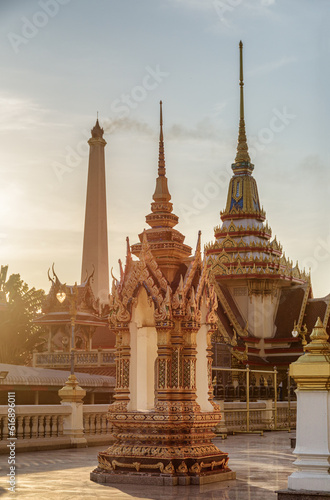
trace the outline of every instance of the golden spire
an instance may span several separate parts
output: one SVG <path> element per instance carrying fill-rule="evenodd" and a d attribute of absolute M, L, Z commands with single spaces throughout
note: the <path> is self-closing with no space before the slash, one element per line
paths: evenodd
<path fill-rule="evenodd" d="M 240 56 L 240 109 L 240 114 L 239 129 L 237 151 L 235 160 L 235 164 L 250 163 L 250 157 L 248 152 L 248 148 L 246 136 L 244 114 L 244 94 L 243 89 L 244 85 L 243 76 L 243 44 L 241 40 L 239 44 Z"/>
<path fill-rule="evenodd" d="M 162 105 L 162 101 L 160 101 L 160 130 L 159 145 L 159 149 L 158 170 L 158 175 L 160 176 L 164 176 L 166 171 L 165 170 L 165 160 L 164 147 L 163 130 L 163 126 Z"/>
<path fill-rule="evenodd" d="M 158 177 L 156 180 L 156 188 L 152 199 L 156 202 L 162 201 L 163 202 L 168 202 L 171 198 L 170 194 L 168 190 L 166 174 L 165 163 L 164 145 L 163 132 L 163 126 L 162 105 L 162 101 L 160 101 L 160 125 L 159 148 L 158 171 Z"/>

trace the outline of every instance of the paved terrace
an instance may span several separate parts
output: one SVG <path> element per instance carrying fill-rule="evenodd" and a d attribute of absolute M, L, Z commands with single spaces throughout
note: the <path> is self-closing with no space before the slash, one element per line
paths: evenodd
<path fill-rule="evenodd" d="M 287 488 L 287 477 L 293 470 L 292 463 L 294 459 L 290 445 L 290 439 L 293 435 L 285 431 L 277 432 L 266 432 L 263 436 L 255 434 L 241 434 L 230 436 L 225 440 L 218 438 L 213 440 L 221 450 L 229 453 L 230 459 L 229 465 L 237 474 L 237 480 L 201 486 L 179 486 L 171 487 L 136 485 L 123 485 L 107 486 L 94 483 L 89 480 L 89 474 L 96 465 L 97 453 L 107 447 L 96 447 L 73 450 L 63 450 L 20 453 L 16 455 L 17 475 L 16 492 L 12 493 L 7 490 L 8 486 L 6 475 L 9 471 L 5 455 L 0 456 L 1 464 L 0 499 L 5 500 L 9 499 L 36 500 L 127 500 L 134 499 L 157 500 L 191 500 L 273 500 L 277 499 L 276 490 Z"/>

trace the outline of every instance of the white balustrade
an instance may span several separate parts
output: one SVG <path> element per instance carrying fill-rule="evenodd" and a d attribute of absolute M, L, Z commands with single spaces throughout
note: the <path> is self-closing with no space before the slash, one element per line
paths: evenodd
<path fill-rule="evenodd" d="M 17 445 L 17 449 L 21 449 L 27 451 L 36 447 L 45 449 L 56 446 L 65 447 L 69 447 L 69 437 L 63 434 L 64 420 L 71 415 L 71 408 L 61 405 L 18 405 L 15 409 L 16 413 L 15 436 Z M 96 405 L 83 405 L 83 417 L 84 433 L 86 440 L 92 444 L 100 442 L 105 439 L 108 443 L 112 438 L 112 427 L 107 418 L 107 411 L 109 405 L 105 404 Z M 0 406 L 0 453 L 6 451 L 8 432 L 8 406 Z"/>
<path fill-rule="evenodd" d="M 75 353 L 75 367 L 92 366 L 102 366 L 115 365 L 115 349 L 108 349 L 110 350 L 94 351 L 89 351 L 77 350 Z M 70 363 L 70 353 L 60 352 L 51 353 L 49 352 L 44 352 L 42 353 L 33 353 L 33 359 L 32 364 L 36 367 L 69 367 Z"/>

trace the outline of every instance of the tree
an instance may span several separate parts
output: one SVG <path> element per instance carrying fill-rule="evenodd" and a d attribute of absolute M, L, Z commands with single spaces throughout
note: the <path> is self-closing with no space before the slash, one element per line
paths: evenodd
<path fill-rule="evenodd" d="M 0 363 L 23 364 L 28 362 L 35 347 L 43 342 L 41 337 L 45 332 L 44 328 L 34 324 L 33 320 L 41 308 L 45 293 L 42 289 L 31 288 L 21 279 L 19 274 L 12 274 L 6 282 L 7 268 L 2 266 L 0 274 L 0 298 L 1 302 L 0 315 Z M 4 304 L 4 296 L 7 300 Z"/>

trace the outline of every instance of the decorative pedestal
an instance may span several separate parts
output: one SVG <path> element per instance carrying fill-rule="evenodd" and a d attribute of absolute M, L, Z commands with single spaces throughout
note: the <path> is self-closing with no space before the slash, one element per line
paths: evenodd
<path fill-rule="evenodd" d="M 175 403 L 171 405 L 159 404 L 155 411 L 146 412 L 116 411 L 116 402 L 110 410 L 109 420 L 114 424 L 116 443 L 98 456 L 98 466 L 91 474 L 91 479 L 96 482 L 103 483 L 139 483 L 165 485 L 177 485 L 202 484 L 224 480 L 235 479 L 235 473 L 230 470 L 227 465 L 229 459 L 227 454 L 220 451 L 211 441 L 214 436 L 212 429 L 220 419 L 219 411 L 209 412 L 200 412 L 196 406 L 182 403 Z"/>
<path fill-rule="evenodd" d="M 311 335 L 311 343 L 306 346 L 304 355 L 290 366 L 290 374 L 297 383 L 297 418 L 296 447 L 293 453 L 298 456 L 294 464 L 298 469 L 288 479 L 288 490 L 284 492 L 278 492 L 278 499 L 297 498 L 325 498 L 330 497 L 330 476 L 329 472 L 330 462 L 330 433 L 329 429 L 330 413 L 330 389 L 329 385 L 330 377 L 330 346 L 327 341 L 328 336 L 319 317 Z"/>

